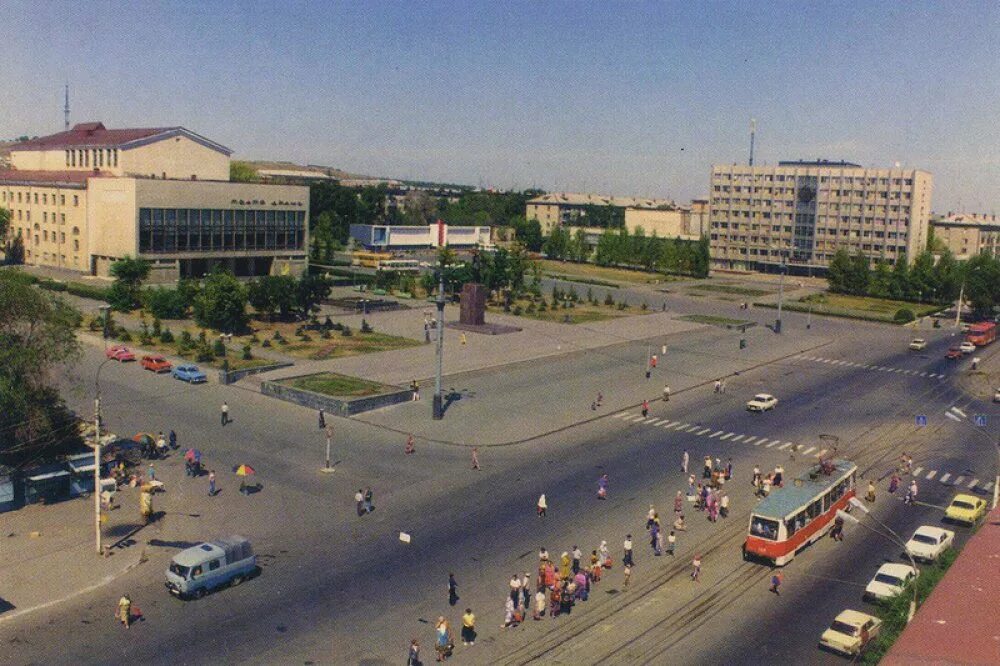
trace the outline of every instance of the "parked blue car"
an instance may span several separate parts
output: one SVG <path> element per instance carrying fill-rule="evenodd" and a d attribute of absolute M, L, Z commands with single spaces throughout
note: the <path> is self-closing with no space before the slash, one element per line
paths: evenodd
<path fill-rule="evenodd" d="M 174 367 L 171 373 L 174 378 L 192 383 L 203 383 L 207 381 L 207 375 L 195 365 L 186 364 Z"/>

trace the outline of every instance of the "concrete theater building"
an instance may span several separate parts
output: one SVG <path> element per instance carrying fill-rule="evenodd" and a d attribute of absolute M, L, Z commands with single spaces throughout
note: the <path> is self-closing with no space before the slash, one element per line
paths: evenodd
<path fill-rule="evenodd" d="M 932 175 L 917 169 L 869 169 L 854 163 L 819 161 L 782 161 L 777 166 L 713 165 L 710 183 L 710 244 L 711 268 L 718 270 L 777 271 L 784 263 L 792 273 L 824 272 L 837 250 L 843 248 L 853 255 L 860 251 L 874 262 L 882 258 L 892 265 L 903 256 L 910 263 L 927 244 L 931 211 Z"/>
<path fill-rule="evenodd" d="M 64 269 L 105 277 L 112 262 L 127 255 L 147 259 L 152 265 L 150 282 L 168 282 L 184 277 L 200 277 L 220 263 L 239 276 L 302 273 L 308 258 L 308 187 L 228 182 L 231 150 L 182 127 L 109 129 L 99 122 L 79 124 L 67 131 L 14 144 L 10 152 L 11 169 L 0 170 L 0 205 L 11 210 L 10 234 L 22 236 L 26 264 Z"/>

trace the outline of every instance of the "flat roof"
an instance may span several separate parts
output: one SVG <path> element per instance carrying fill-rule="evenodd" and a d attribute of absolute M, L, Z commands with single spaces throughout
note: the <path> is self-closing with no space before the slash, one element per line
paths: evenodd
<path fill-rule="evenodd" d="M 784 480 L 784 487 L 773 489 L 768 496 L 754 508 L 753 515 L 778 519 L 784 519 L 805 506 L 809 502 L 829 488 L 834 479 L 839 478 L 856 467 L 852 461 L 841 459 L 831 460 L 834 466 L 834 471 L 829 475 L 820 473 L 815 480 L 811 479 L 808 473 L 795 479 Z M 815 465 L 810 468 L 810 473 L 819 470 L 819 465 Z"/>
<path fill-rule="evenodd" d="M 837 161 L 821 160 L 799 160 L 779 161 L 778 166 L 793 166 L 816 167 L 830 167 L 853 168 L 862 168 L 862 165 L 841 160 Z"/>
<path fill-rule="evenodd" d="M 956 560 L 880 663 L 886 666 L 1000 664 L 1000 616 L 996 599 L 1000 583 L 1000 507 L 991 512 L 980 529 L 967 543 Z"/>

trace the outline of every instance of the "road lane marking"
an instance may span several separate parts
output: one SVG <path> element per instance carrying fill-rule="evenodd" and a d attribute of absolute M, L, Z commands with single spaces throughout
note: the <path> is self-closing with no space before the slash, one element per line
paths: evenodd
<path fill-rule="evenodd" d="M 699 425 L 695 424 L 690 426 L 690 427 L 685 429 L 686 432 L 691 433 L 699 429 Z"/>
<path fill-rule="evenodd" d="M 733 437 L 736 433 L 730 432 L 720 438 L 720 441 L 724 441 L 729 439 Z"/>
<path fill-rule="evenodd" d="M 657 422 L 653 425 L 660 426 L 669 421 L 668 419 L 663 419 L 656 421 Z"/>
<path fill-rule="evenodd" d="M 803 451 L 803 455 L 808 455 L 817 448 L 814 445 Z"/>
<path fill-rule="evenodd" d="M 688 426 L 690 424 L 686 423 L 684 423 L 674 427 L 673 425 L 671 428 L 676 430 L 680 430 Z"/>
<path fill-rule="evenodd" d="M 923 468 L 921 467 L 917 467 L 913 472 L 913 476 L 915 477 L 919 475 L 923 470 Z"/>
<path fill-rule="evenodd" d="M 746 439 L 744 443 L 746 443 L 748 444 L 758 439 L 759 438 L 755 436 L 751 436 Z"/>
<path fill-rule="evenodd" d="M 647 424 L 651 423 L 658 420 L 657 419 L 656 417 L 650 417 L 652 418 L 645 419 L 643 423 Z"/>
<path fill-rule="evenodd" d="M 974 488 L 978 485 L 980 480 L 976 479 L 969 483 L 967 487 L 970 489 Z"/>
<path fill-rule="evenodd" d="M 946 483 L 947 481 L 950 477 L 950 473 L 945 473 L 940 477 L 939 481 L 942 483 Z"/>
<path fill-rule="evenodd" d="M 695 433 L 699 436 L 701 436 L 706 433 L 710 432 L 711 428 L 704 428 Z"/>
<path fill-rule="evenodd" d="M 784 450 L 793 444 L 790 442 L 786 442 L 786 443 L 779 447 L 778 446 L 778 450 Z"/>
<path fill-rule="evenodd" d="M 732 443 L 734 443 L 738 442 L 744 438 L 746 436 L 744 435 L 737 435 L 739 436 L 733 438 Z"/>
<path fill-rule="evenodd" d="M 709 438 L 713 438 L 717 437 L 725 432 L 720 430 L 713 433 L 713 434 L 709 436 Z"/>
<path fill-rule="evenodd" d="M 774 446 L 779 443 L 780 443 L 780 440 L 772 440 L 766 447 L 766 448 L 770 448 Z"/>
<path fill-rule="evenodd" d="M 937 470 L 930 470 L 926 476 L 926 480 L 932 480 L 937 473 Z"/>
<path fill-rule="evenodd" d="M 966 477 L 962 476 L 959 476 L 955 481 L 955 485 L 960 485 L 964 479 Z"/>

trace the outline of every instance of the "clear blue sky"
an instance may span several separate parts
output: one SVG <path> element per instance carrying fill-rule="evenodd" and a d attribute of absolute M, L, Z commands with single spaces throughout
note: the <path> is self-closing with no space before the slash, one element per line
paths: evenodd
<path fill-rule="evenodd" d="M 130 2 L 6 0 L 0 4 L 0 39 L 5 51 L 0 68 L 0 137 L 48 133 L 62 129 L 62 82 L 70 80 L 72 121 L 101 120 L 109 126 L 182 125 L 234 148 L 237 157 L 283 159 L 332 165 L 358 173 L 492 185 L 690 198 L 706 193 L 710 165 L 747 159 L 749 118 L 758 118 L 758 161 L 772 163 L 784 158 L 842 158 L 873 166 L 907 165 L 927 169 L 935 175 L 934 208 L 1000 212 L 1000 3 L 944 2 L 508 2 Z"/>

